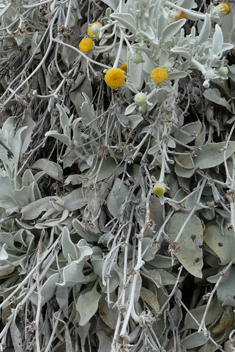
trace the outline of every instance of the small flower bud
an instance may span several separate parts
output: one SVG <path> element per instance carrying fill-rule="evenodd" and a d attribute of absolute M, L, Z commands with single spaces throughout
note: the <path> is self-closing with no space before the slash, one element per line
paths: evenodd
<path fill-rule="evenodd" d="M 155 194 L 160 196 L 164 194 L 166 190 L 166 188 L 165 184 L 161 182 L 157 182 L 154 187 L 154 192 Z"/>
<path fill-rule="evenodd" d="M 181 19 L 186 19 L 187 21 L 188 17 L 187 14 L 183 11 L 174 10 L 169 13 L 168 20 L 170 23 L 175 22 Z"/>
<path fill-rule="evenodd" d="M 146 104 L 147 100 L 147 98 L 146 94 L 142 93 L 137 93 L 134 98 L 135 103 L 139 106 L 141 106 L 145 104 Z"/>
<path fill-rule="evenodd" d="M 126 72 L 127 74 L 127 64 L 125 63 L 121 65 L 120 68 L 122 70 Z"/>
<path fill-rule="evenodd" d="M 220 76 L 225 77 L 227 77 L 228 73 L 228 68 L 226 67 L 220 67 L 220 69 L 218 71 L 220 75 Z"/>
<path fill-rule="evenodd" d="M 228 4 L 224 1 L 222 2 L 217 6 L 215 7 L 215 11 L 218 16 L 221 17 L 228 15 L 230 12 L 230 8 Z"/>
<path fill-rule="evenodd" d="M 150 75 L 150 76 L 154 82 L 158 84 L 159 83 L 163 82 L 164 81 L 168 78 L 168 73 L 166 69 L 162 67 L 158 67 L 154 69 L 153 69 Z"/>
<path fill-rule="evenodd" d="M 145 104 L 139 107 L 139 112 L 142 114 L 146 113 L 147 109 L 147 105 Z"/>
<path fill-rule="evenodd" d="M 101 26 L 102 28 L 102 24 L 99 22 L 95 22 L 93 23 L 92 24 L 92 25 L 88 27 L 88 29 L 87 33 L 90 37 L 95 38 L 93 37 L 98 38 L 98 37 L 100 30 Z"/>
<path fill-rule="evenodd" d="M 144 61 L 142 55 L 139 53 L 135 53 L 132 57 L 132 61 L 136 64 L 138 64 Z"/>

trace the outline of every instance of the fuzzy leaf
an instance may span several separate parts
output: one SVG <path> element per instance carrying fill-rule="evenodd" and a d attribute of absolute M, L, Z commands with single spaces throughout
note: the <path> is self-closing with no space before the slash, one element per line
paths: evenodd
<path fill-rule="evenodd" d="M 206 227 L 204 237 L 205 242 L 217 255 L 220 259 L 219 261 L 220 265 L 225 265 L 229 263 L 234 257 L 235 239 L 233 234 L 229 232 L 224 228 L 222 233 L 220 228 L 216 222 L 210 222 Z"/>
<path fill-rule="evenodd" d="M 63 134 L 59 134 L 58 131 L 50 131 L 45 133 L 45 136 L 49 137 L 53 137 L 65 144 L 65 145 L 69 147 L 71 145 L 71 141 L 69 137 Z"/>
<path fill-rule="evenodd" d="M 71 240 L 69 231 L 67 227 L 64 227 L 62 233 L 62 239 L 61 241 L 63 254 L 65 258 L 69 261 L 78 259 L 78 253 L 77 249 L 75 245 Z"/>
<path fill-rule="evenodd" d="M 223 44 L 223 34 L 221 29 L 219 25 L 217 23 L 215 26 L 215 30 L 213 38 L 212 49 L 212 50 L 215 55 L 219 55 L 221 52 Z"/>
<path fill-rule="evenodd" d="M 102 297 L 99 302 L 99 312 L 100 316 L 105 323 L 107 325 L 112 329 L 114 330 L 115 329 L 118 317 L 118 311 L 116 307 L 113 308 L 109 307 L 104 297 Z"/>
<path fill-rule="evenodd" d="M 205 18 L 204 23 L 200 31 L 199 35 L 197 39 L 198 44 L 202 44 L 206 42 L 210 34 L 211 28 L 211 19 L 209 15 L 207 14 L 205 14 Z"/>
<path fill-rule="evenodd" d="M 137 90 L 142 88 L 143 83 L 143 63 L 139 63 L 137 66 L 136 62 L 135 64 L 131 58 L 129 58 L 128 63 L 128 74 L 130 75 L 131 81 Z"/>
<path fill-rule="evenodd" d="M 89 292 L 88 292 L 83 295 L 82 293 L 80 294 L 76 304 L 76 310 L 79 312 L 80 316 L 80 321 L 78 325 L 83 326 L 88 323 L 91 318 L 96 312 L 98 308 L 98 304 L 101 297 L 103 297 L 95 290 L 97 289 L 94 289 Z"/>
<path fill-rule="evenodd" d="M 51 177 L 56 180 L 61 181 L 62 181 L 63 177 L 63 170 L 60 165 L 46 159 L 38 159 L 32 166 L 32 168 L 37 169 L 44 171 Z"/>
<path fill-rule="evenodd" d="M 196 323 L 190 315 L 191 314 L 198 322 L 200 324 L 206 308 L 206 305 L 203 305 L 191 310 L 190 309 L 190 314 L 188 313 L 186 314 L 184 324 L 184 330 L 190 329 L 194 329 L 197 330 L 199 325 Z M 222 309 L 220 304 L 217 298 L 215 298 L 212 302 L 207 313 L 205 323 L 207 325 L 214 324 L 216 320 L 220 317 L 222 313 Z"/>
<path fill-rule="evenodd" d="M 230 267 L 230 268 L 226 273 L 226 275 L 224 275 L 222 282 L 221 281 L 217 289 L 217 295 L 218 299 L 222 302 L 230 296 L 234 297 L 235 287 L 235 269 L 234 267 Z M 207 281 L 212 283 L 217 282 L 221 275 L 220 273 L 218 274 L 207 278 Z M 216 277 L 217 275 L 217 279 Z"/>
<path fill-rule="evenodd" d="M 140 292 L 140 296 L 155 312 L 159 312 L 160 310 L 160 305 L 158 301 L 157 296 L 151 291 L 143 287 L 142 286 Z"/>
<path fill-rule="evenodd" d="M 74 228 L 77 233 L 82 237 L 89 242 L 98 242 L 99 238 L 101 235 L 101 233 L 97 233 L 90 231 L 92 230 L 86 229 L 85 229 L 81 222 L 79 220 L 75 219 L 72 222 Z"/>
<path fill-rule="evenodd" d="M 180 29 L 185 23 L 186 21 L 185 19 L 181 19 L 177 21 L 170 24 L 164 29 L 162 33 L 161 38 L 162 43 L 165 43 L 173 37 Z"/>
<path fill-rule="evenodd" d="M 134 18 L 131 14 L 127 13 L 114 13 L 109 17 L 116 20 L 126 28 L 132 32 L 134 35 L 136 32 L 136 23 Z"/>
<path fill-rule="evenodd" d="M 196 152 L 196 155 L 194 159 L 195 166 L 196 168 L 205 169 L 214 167 L 221 164 L 224 160 L 224 153 L 223 148 L 225 148 L 227 142 L 222 142 L 218 143 L 209 143 L 205 145 L 202 146 L 199 151 Z M 227 149 L 225 155 L 225 159 L 229 158 L 235 151 L 235 142 L 233 141 L 229 141 Z"/>
<path fill-rule="evenodd" d="M 135 110 L 137 106 L 136 103 L 133 103 L 127 107 L 125 111 L 125 115 L 129 115 L 130 114 Z"/>
<path fill-rule="evenodd" d="M 59 280 L 59 273 L 56 273 L 52 275 L 47 279 L 47 281 L 42 285 L 41 290 L 41 294 L 42 298 L 41 305 L 42 306 L 46 303 L 54 296 L 56 289 L 56 284 Z M 33 304 L 38 305 L 38 294 L 39 293 L 33 292 L 31 296 L 29 298 Z"/>
<path fill-rule="evenodd" d="M 183 78 L 187 77 L 188 73 L 184 71 L 177 71 L 179 72 L 175 72 L 169 73 L 168 77 L 169 79 L 170 80 L 174 80 Z"/>
<path fill-rule="evenodd" d="M 202 128 L 202 124 L 200 120 L 195 121 L 197 122 L 193 122 L 185 125 L 180 129 L 179 129 L 175 132 L 174 137 L 185 144 L 187 144 L 193 141 L 199 134 Z"/>
<path fill-rule="evenodd" d="M 189 156 L 188 154 L 184 155 L 183 154 L 181 155 L 175 156 L 174 158 L 177 164 L 184 168 L 188 169 L 192 169 L 194 167 L 194 163 L 193 159 L 190 154 Z"/>
<path fill-rule="evenodd" d="M 143 117 L 140 115 L 133 115 L 129 116 L 129 121 L 130 127 L 134 130 L 139 124 L 139 123 L 143 121 Z"/>
<path fill-rule="evenodd" d="M 123 204 L 124 203 L 128 193 L 128 188 L 124 184 L 119 178 L 116 178 L 113 186 L 107 198 L 107 206 L 110 212 L 114 217 L 118 217 L 120 213 L 120 209 Z"/>
<path fill-rule="evenodd" d="M 214 88 L 215 89 L 209 88 L 211 89 L 206 89 L 203 94 L 207 99 L 217 104 L 227 108 L 230 112 L 232 111 L 231 108 L 230 104 L 227 102 L 225 98 L 222 98 L 220 93 L 218 89 Z"/>
<path fill-rule="evenodd" d="M 209 335 L 207 336 L 202 332 L 196 332 L 192 334 L 191 334 L 182 340 L 181 343 L 187 350 L 190 349 L 200 346 L 204 345 L 209 339 Z"/>
<path fill-rule="evenodd" d="M 202 277 L 202 274 L 201 270 L 203 265 L 202 252 L 201 247 L 203 243 L 203 229 L 201 220 L 195 215 L 190 218 L 185 227 L 180 238 L 177 242 L 180 247 L 175 253 L 176 256 L 181 263 L 187 270 L 188 272 L 197 277 Z M 167 228 L 167 232 L 170 238 L 170 243 L 173 244 L 179 232 L 186 221 L 189 215 L 185 213 L 178 212 L 173 215 L 169 221 Z"/>

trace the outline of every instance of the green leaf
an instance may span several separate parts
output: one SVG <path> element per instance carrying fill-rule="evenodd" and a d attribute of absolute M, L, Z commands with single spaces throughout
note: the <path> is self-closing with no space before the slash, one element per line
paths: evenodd
<path fill-rule="evenodd" d="M 131 14 L 127 13 L 114 13 L 109 17 L 116 20 L 126 28 L 132 32 L 134 35 L 136 32 L 136 23 L 134 18 Z"/>
<path fill-rule="evenodd" d="M 186 349 L 191 349 L 200 346 L 204 345 L 209 339 L 209 334 L 208 336 L 206 335 L 202 332 L 196 332 L 192 334 L 191 334 L 182 340 L 181 343 Z"/>
<path fill-rule="evenodd" d="M 124 183 L 118 178 L 116 178 L 114 182 L 114 184 L 107 198 L 107 205 L 108 209 L 110 212 L 114 217 L 118 217 L 120 214 L 121 207 L 124 203 L 126 199 L 128 192 L 128 187 L 124 185 Z"/>
<path fill-rule="evenodd" d="M 96 233 L 88 229 L 85 229 L 81 222 L 79 220 L 75 219 L 72 222 L 74 228 L 77 233 L 82 237 L 89 242 L 98 242 L 99 238 L 102 234 L 100 233 Z"/>
<path fill-rule="evenodd" d="M 199 325 L 203 317 L 206 307 L 206 305 L 201 305 L 203 306 L 200 306 L 195 309 L 190 310 L 190 313 L 191 314 L 187 313 L 185 317 L 184 326 L 184 330 L 190 329 L 194 329 L 197 330 L 199 326 L 193 319 L 190 314 L 195 318 L 198 321 Z M 221 315 L 223 310 L 222 309 L 220 304 L 217 298 L 215 298 L 211 303 L 209 307 L 209 309 L 206 316 L 205 323 L 207 325 L 213 324 L 218 320 Z"/>
<path fill-rule="evenodd" d="M 31 167 L 34 169 L 36 169 L 44 171 L 48 174 L 47 175 L 58 181 L 62 181 L 63 179 L 63 171 L 62 167 L 58 164 L 47 159 L 43 159 L 38 159 Z"/>
<path fill-rule="evenodd" d="M 218 89 L 216 88 L 209 88 L 211 89 L 206 89 L 203 94 L 207 99 L 217 104 L 227 108 L 228 111 L 232 112 L 230 104 L 227 102 L 225 98 L 222 98 L 220 93 Z"/>
<path fill-rule="evenodd" d="M 178 165 L 182 167 L 187 169 L 191 169 L 194 168 L 194 162 L 192 156 L 188 154 L 185 155 L 181 154 L 183 155 L 178 155 L 174 157 L 175 160 Z"/>
<path fill-rule="evenodd" d="M 106 303 L 105 297 L 102 297 L 99 302 L 99 314 L 101 318 L 105 323 L 107 325 L 112 329 L 115 330 L 116 325 L 117 323 L 118 315 L 118 311 L 117 307 L 112 308 L 108 306 L 107 301 Z"/>
<path fill-rule="evenodd" d="M 176 72 L 169 73 L 168 78 L 170 80 L 174 80 L 183 78 L 187 77 L 188 73 L 184 71 L 174 71 Z"/>
<path fill-rule="evenodd" d="M 42 298 L 41 305 L 42 306 L 46 303 L 54 296 L 56 289 L 56 284 L 59 280 L 59 273 L 56 273 L 52 275 L 47 279 L 47 281 L 42 285 L 41 290 L 41 294 Z M 34 292 L 33 292 L 31 296 L 29 298 L 31 301 L 33 303 L 37 305 L 38 305 L 38 293 Z"/>
<path fill-rule="evenodd" d="M 209 143 L 205 145 L 202 146 L 199 151 L 196 152 L 196 155 L 194 159 L 194 163 L 196 168 L 205 169 L 214 167 L 221 164 L 224 160 L 224 149 L 226 145 L 227 142 L 221 142 L 219 143 Z M 235 142 L 233 141 L 229 141 L 227 149 L 225 155 L 225 159 L 229 158 L 235 151 Z"/>
<path fill-rule="evenodd" d="M 205 230 L 204 237 L 205 242 L 217 255 L 220 259 L 219 261 L 220 265 L 225 265 L 229 263 L 234 257 L 235 239 L 233 233 L 228 232 L 224 227 L 223 229 L 223 234 L 219 226 L 216 222 L 212 222 L 207 225 Z"/>
<path fill-rule="evenodd" d="M 200 120 L 195 121 L 197 122 L 193 122 L 185 125 L 180 129 L 179 129 L 175 132 L 174 137 L 181 142 L 185 144 L 187 144 L 193 141 L 199 134 L 202 128 L 202 124 Z"/>
<path fill-rule="evenodd" d="M 198 38 L 197 36 L 197 40 L 198 44 L 202 44 L 206 42 L 210 34 L 211 28 L 211 20 L 210 16 L 206 13 L 205 15 L 205 19 L 203 25 L 201 29 Z"/>
<path fill-rule="evenodd" d="M 173 23 L 172 23 L 169 25 L 162 31 L 161 40 L 162 43 L 166 43 L 168 40 L 172 39 L 172 38 L 180 29 L 185 23 L 186 21 L 185 19 L 181 19 L 177 21 Z"/>
<path fill-rule="evenodd" d="M 86 284 L 95 280 L 96 278 L 96 274 L 94 273 L 85 276 L 82 271 L 83 270 L 83 266 L 80 262 L 80 264 L 75 261 L 63 268 L 63 282 L 56 285 L 64 287 L 70 287 L 75 285 L 79 283 L 84 284 Z"/>
<path fill-rule="evenodd" d="M 139 124 L 140 123 L 143 121 L 143 117 L 140 115 L 133 115 L 129 116 L 129 121 L 130 127 L 134 130 Z"/>
<path fill-rule="evenodd" d="M 123 172 L 124 168 L 124 164 L 117 167 L 117 165 L 112 157 L 108 157 L 102 161 L 102 164 L 100 168 L 100 161 L 98 164 L 95 169 L 94 171 L 94 168 L 92 168 L 87 172 L 86 176 L 89 178 L 88 181 L 84 181 L 83 183 L 83 187 L 87 187 L 94 182 L 95 176 L 97 171 L 99 170 L 99 174 L 97 180 L 97 182 L 101 181 L 108 178 L 115 173 L 117 175 L 118 175 Z M 94 175 L 93 177 L 91 176 Z"/>
<path fill-rule="evenodd" d="M 172 258 L 170 257 L 165 256 L 157 254 L 156 254 L 153 260 L 152 260 L 147 263 L 150 264 L 154 267 L 159 268 L 172 268 Z M 174 264 L 176 264 L 175 262 Z"/>
<path fill-rule="evenodd" d="M 219 55 L 221 53 L 223 44 L 223 34 L 221 29 L 219 25 L 217 23 L 215 26 L 215 31 L 213 36 L 212 49 L 212 50 L 215 55 Z"/>
<path fill-rule="evenodd" d="M 177 164 L 175 166 L 175 172 L 177 175 L 178 176 L 185 178 L 189 178 L 193 176 L 195 172 L 195 171 L 194 167 L 193 169 L 188 169 L 184 168 Z"/>
<path fill-rule="evenodd" d="M 170 51 L 174 53 L 176 53 L 188 60 L 191 60 L 192 56 L 184 47 L 175 47 L 170 50 Z"/>
<path fill-rule="evenodd" d="M 98 304 L 101 297 L 103 297 L 95 290 L 97 289 L 92 289 L 91 291 L 84 294 L 84 295 L 81 293 L 77 301 L 76 305 L 76 309 L 79 313 L 80 315 L 80 321 L 78 325 L 83 326 L 89 322 L 91 318 L 96 312 L 98 308 Z"/>
<path fill-rule="evenodd" d="M 224 282 L 220 282 L 220 283 L 217 289 L 217 295 L 218 299 L 222 302 L 227 299 L 228 296 L 234 296 L 235 288 L 235 269 L 234 267 L 230 267 L 229 269 L 223 277 Z M 217 282 L 221 274 L 219 273 L 216 278 L 214 274 L 214 276 L 210 277 L 207 278 L 207 281 L 212 283 Z"/>
<path fill-rule="evenodd" d="M 62 239 L 61 241 L 63 254 L 69 263 L 70 262 L 74 260 L 78 259 L 78 251 L 75 245 L 71 240 L 69 231 L 67 227 L 64 227 L 62 233 Z"/>
<path fill-rule="evenodd" d="M 160 310 L 160 305 L 158 301 L 157 296 L 151 291 L 143 287 L 142 286 L 140 292 L 140 296 L 155 312 L 159 312 Z"/>
<path fill-rule="evenodd" d="M 137 106 L 136 103 L 133 103 L 127 107 L 125 111 L 125 115 L 129 115 L 130 114 L 135 110 Z"/>
<path fill-rule="evenodd" d="M 177 243 L 180 246 L 179 250 L 175 251 L 175 255 L 188 272 L 194 276 L 198 277 L 202 277 L 202 274 L 201 270 L 203 265 L 202 251 L 201 247 L 203 243 L 203 228 L 201 220 L 194 214 L 188 221 L 186 226 L 183 231 L 181 236 Z M 182 227 L 185 223 L 189 215 L 185 213 L 178 212 L 173 215 L 169 221 L 167 227 L 167 232 L 170 238 L 170 244 L 174 243 L 177 236 Z"/>
<path fill-rule="evenodd" d="M 143 76 L 143 63 L 139 63 L 137 66 L 137 64 L 133 62 L 132 58 L 130 57 L 128 61 L 128 66 L 127 64 L 128 69 L 128 73 L 130 76 L 131 81 L 136 89 L 138 90 L 141 89 L 144 81 Z"/>
<path fill-rule="evenodd" d="M 71 147 L 71 141 L 69 137 L 63 134 L 59 134 L 58 131 L 48 131 L 50 132 L 46 132 L 45 135 L 47 137 L 53 137 L 65 144 L 65 145 L 69 147 L 70 145 Z"/>
<path fill-rule="evenodd" d="M 69 121 L 69 119 L 63 107 L 58 104 L 56 104 L 56 106 L 60 113 L 60 123 L 63 130 L 65 133 L 66 128 L 67 129 Z"/>

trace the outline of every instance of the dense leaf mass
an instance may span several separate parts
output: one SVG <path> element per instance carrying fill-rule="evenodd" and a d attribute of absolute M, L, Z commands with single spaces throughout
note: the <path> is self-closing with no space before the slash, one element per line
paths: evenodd
<path fill-rule="evenodd" d="M 84 0 L 12 1 L 2 0 L 0 6 L 0 312 L 0 351 L 69 352 L 136 352 L 159 351 L 196 352 L 232 351 L 234 344 L 235 270 L 234 266 L 235 226 L 235 171 L 234 97 L 235 81 L 234 48 L 235 4 L 228 2 L 189 0 Z"/>

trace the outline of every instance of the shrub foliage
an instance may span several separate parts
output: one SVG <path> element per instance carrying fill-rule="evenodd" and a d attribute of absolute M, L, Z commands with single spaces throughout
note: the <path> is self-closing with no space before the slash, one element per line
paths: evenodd
<path fill-rule="evenodd" d="M 235 306 L 235 237 L 235 160 L 234 109 L 235 83 L 234 46 L 234 3 L 201 0 L 78 0 L 16 1 L 2 0 L 0 6 L 0 95 L 0 304 L 1 312 L 0 351 L 71 352 L 98 352 L 197 351 L 201 352 L 232 351 L 234 344 L 233 310 Z"/>

